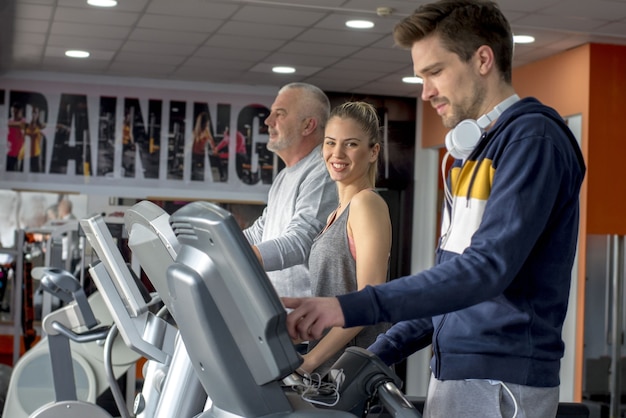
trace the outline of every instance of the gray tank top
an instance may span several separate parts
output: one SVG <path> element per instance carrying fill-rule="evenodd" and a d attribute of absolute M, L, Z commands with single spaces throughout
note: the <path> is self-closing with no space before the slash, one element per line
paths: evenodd
<path fill-rule="evenodd" d="M 349 203 L 342 214 L 323 232 L 316 238 L 312 246 L 309 257 L 309 269 L 311 278 L 312 294 L 320 297 L 336 296 L 357 290 L 356 262 L 351 253 L 349 247 L 347 228 L 347 223 L 350 207 Z M 378 334 L 383 333 L 389 328 L 390 324 L 383 323 L 364 328 L 359 334 L 334 356 L 320 366 L 315 371 L 323 376 L 348 346 L 356 346 L 367 348 L 374 342 Z M 319 340 L 309 341 L 309 351 L 316 346 Z"/>

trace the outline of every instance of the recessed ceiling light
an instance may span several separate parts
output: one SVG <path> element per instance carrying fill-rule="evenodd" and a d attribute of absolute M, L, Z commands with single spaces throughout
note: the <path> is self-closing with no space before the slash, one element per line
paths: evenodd
<path fill-rule="evenodd" d="M 358 29 L 368 29 L 374 27 L 374 23 L 372 21 L 362 20 L 350 20 L 345 22 L 346 26 L 351 28 Z"/>
<path fill-rule="evenodd" d="M 403 77 L 402 80 L 404 83 L 413 84 L 423 84 L 423 80 L 421 77 L 411 76 L 406 76 L 408 77 Z"/>
<path fill-rule="evenodd" d="M 533 36 L 527 35 L 514 35 L 513 40 L 514 38 L 514 43 L 521 44 L 525 44 L 532 43 L 536 40 Z"/>
<path fill-rule="evenodd" d="M 272 71 L 276 73 L 286 74 L 295 73 L 295 68 L 286 66 L 277 66 L 272 68 Z"/>
<path fill-rule="evenodd" d="M 101 7 L 113 7 L 117 5 L 117 1 L 115 0 L 87 0 L 87 3 L 92 6 Z"/>
<path fill-rule="evenodd" d="M 65 52 L 66 57 L 79 58 L 86 58 L 90 56 L 90 53 L 86 51 L 78 50 L 69 50 Z"/>

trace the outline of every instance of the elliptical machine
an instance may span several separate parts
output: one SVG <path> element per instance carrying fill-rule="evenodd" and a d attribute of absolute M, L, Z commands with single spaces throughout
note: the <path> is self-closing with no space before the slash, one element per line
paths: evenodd
<path fill-rule="evenodd" d="M 99 326 L 85 294 L 77 279 L 66 271 L 54 268 L 46 268 L 38 267 L 33 270 L 32 275 L 36 278 L 40 278 L 43 289 L 64 301 L 67 305 L 50 313 L 44 318 L 42 326 L 46 333 L 51 361 L 55 395 L 55 401 L 42 406 L 30 415 L 31 418 L 56 418 L 61 416 L 75 418 L 85 417 L 102 418 L 111 418 L 111 415 L 98 405 L 78 399 L 70 341 L 85 343 L 106 339 L 111 326 Z"/>
<path fill-rule="evenodd" d="M 170 217 L 150 202 L 140 202 L 127 212 L 126 225 L 129 235 L 129 246 L 147 273 L 175 321 L 188 355 L 188 361 L 208 398 L 203 412 L 196 417 L 208 418 L 222 415 L 248 417 L 303 417 L 318 416 L 353 417 L 365 399 L 385 392 L 389 408 L 402 416 L 419 417 L 418 413 L 397 389 L 399 380 L 390 369 L 379 363 L 363 368 L 363 361 L 371 363 L 374 356 L 358 355 L 345 362 L 362 365 L 345 369 L 365 371 L 365 375 L 351 375 L 344 385 L 342 410 L 335 408 L 318 408 L 290 389 L 284 380 L 293 373 L 302 361 L 295 351 L 285 327 L 286 313 L 276 293 L 231 214 L 217 206 L 206 202 L 192 202 Z M 129 276 L 117 267 L 114 258 L 106 254 L 111 245 L 101 241 L 107 236 L 99 230 L 104 226 L 96 219 L 82 221 L 83 230 L 105 266 L 92 268 L 97 276 L 105 276 L 127 294 L 132 294 Z M 180 397 L 189 401 L 196 397 L 179 390 Z M 168 378 L 176 375 L 180 370 L 169 367 Z"/>
<path fill-rule="evenodd" d="M 144 367 L 144 384 L 141 391 L 136 397 L 132 413 L 139 418 L 193 417 L 203 410 L 207 397 L 190 364 L 183 341 L 178 335 L 176 327 L 162 318 L 163 309 L 155 315 L 148 308 L 154 304 L 164 302 L 166 307 L 169 294 L 165 282 L 165 270 L 162 265 L 175 257 L 178 244 L 165 228 L 160 235 L 155 235 L 159 245 L 137 232 L 142 230 L 141 225 L 149 225 L 151 221 L 162 227 L 162 221 L 167 227 L 167 220 L 162 217 L 162 210 L 154 205 L 137 218 L 137 225 L 129 233 L 129 246 L 140 245 L 154 262 L 142 265 L 157 292 L 147 299 L 141 284 L 128 267 L 121 255 L 104 220 L 98 215 L 80 222 L 88 241 L 101 259 L 89 267 L 90 275 L 112 314 L 116 327 L 127 346 L 146 357 L 148 361 Z M 123 418 L 131 415 L 120 396 L 116 396 L 115 400 Z M 142 251 L 137 249 L 135 256 Z"/>

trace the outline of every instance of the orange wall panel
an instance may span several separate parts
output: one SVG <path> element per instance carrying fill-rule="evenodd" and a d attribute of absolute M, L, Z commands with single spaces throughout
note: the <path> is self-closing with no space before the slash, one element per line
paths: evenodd
<path fill-rule="evenodd" d="M 430 102 L 424 102 L 422 107 L 423 111 L 422 128 L 422 148 L 435 148 L 444 146 L 445 142 L 445 136 L 448 131 L 443 125 L 441 118 L 430 104 Z"/>
<path fill-rule="evenodd" d="M 513 69 L 513 86 L 521 97 L 534 96 L 545 104 L 554 108 L 563 116 L 568 116 L 578 114 L 583 114 L 583 124 L 589 123 L 585 118 L 589 104 L 589 65 L 590 45 L 585 45 L 556 55 L 549 58 Z"/>
<path fill-rule="evenodd" d="M 626 183 L 623 172 L 623 157 L 626 153 L 626 138 L 624 124 L 626 112 L 626 47 L 614 45 L 592 44 L 590 60 L 590 115 L 588 157 L 588 215 L 587 234 L 613 234 L 626 235 Z"/>

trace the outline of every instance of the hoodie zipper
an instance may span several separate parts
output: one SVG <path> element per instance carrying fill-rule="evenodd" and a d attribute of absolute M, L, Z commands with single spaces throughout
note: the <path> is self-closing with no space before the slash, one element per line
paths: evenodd
<path fill-rule="evenodd" d="M 433 372 L 436 378 L 439 378 L 441 371 L 441 355 L 438 342 L 439 335 L 441 331 L 446 320 L 448 314 L 444 314 L 435 332 L 433 340 L 433 350 L 435 361 L 435 369 Z"/>
<path fill-rule="evenodd" d="M 438 338 L 447 318 L 448 314 L 443 314 L 440 322 L 434 334 L 433 343 L 433 351 L 435 359 L 435 370 L 432 371 L 437 379 L 440 375 L 441 363 L 440 359 L 441 354 L 439 349 Z M 472 188 L 479 170 L 477 159 L 475 165 L 474 165 L 466 195 L 466 205 L 469 205 Z M 442 237 L 440 247 L 441 249 L 447 240 L 453 222 L 454 214 L 454 203 L 448 209 L 450 213 L 450 221 L 448 230 Z M 457 179 L 461 179 L 463 167 L 468 160 L 465 160 L 461 166 L 461 170 Z M 480 138 L 479 143 L 482 142 L 487 135 L 485 131 Z M 450 183 L 450 187 L 454 192 L 454 187 Z"/>

